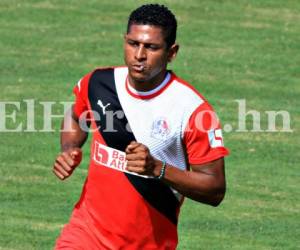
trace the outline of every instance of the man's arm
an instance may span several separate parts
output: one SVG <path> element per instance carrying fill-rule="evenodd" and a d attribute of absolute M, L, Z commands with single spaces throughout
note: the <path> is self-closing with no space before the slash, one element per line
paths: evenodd
<path fill-rule="evenodd" d="M 198 165 L 191 165 L 192 171 L 183 171 L 177 168 L 167 165 L 163 181 L 175 189 L 181 194 L 194 200 L 200 202 L 214 206 L 216 206 L 220 204 L 224 197 L 226 188 L 224 165 L 224 157 L 206 164 Z M 154 172 L 156 176 L 160 173 L 161 165 L 160 160 L 155 164 L 159 166 L 155 168 Z"/>
<path fill-rule="evenodd" d="M 165 174 L 162 180 L 164 182 L 176 190 L 183 195 L 197 201 L 214 206 L 218 206 L 224 197 L 226 186 L 225 182 L 224 159 L 222 158 L 206 164 L 198 165 L 190 165 L 192 171 L 184 171 L 172 166 L 168 164 L 166 165 Z M 141 174 L 145 174 L 155 176 L 159 176 L 162 168 L 163 163 L 152 156 L 146 146 L 140 143 L 132 142 L 126 149 L 128 163 L 127 164 L 127 170 Z"/>
<path fill-rule="evenodd" d="M 80 148 L 83 145 L 87 138 L 88 134 L 80 128 L 78 119 L 74 113 L 72 108 L 66 113 L 63 121 L 61 127 L 61 142 L 60 140 L 61 148 L 61 153 L 56 157 L 55 162 L 53 166 L 53 172 L 59 179 L 63 180 L 70 176 L 73 172 L 76 167 L 80 164 L 82 157 L 82 152 Z"/>

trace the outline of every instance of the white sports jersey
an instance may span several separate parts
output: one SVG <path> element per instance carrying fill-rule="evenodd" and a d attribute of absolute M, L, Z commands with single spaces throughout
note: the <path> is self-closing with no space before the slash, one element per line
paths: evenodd
<path fill-rule="evenodd" d="M 77 212 L 82 216 L 80 223 L 91 229 L 102 249 L 121 249 L 129 246 L 133 249 L 176 249 L 177 241 L 177 223 L 182 197 L 162 181 L 152 178 L 143 178 L 127 172 L 124 151 L 131 141 L 138 141 L 147 146 L 154 157 L 175 167 L 184 170 L 188 169 L 189 165 L 207 163 L 227 155 L 228 151 L 223 145 L 221 129 L 212 108 L 207 102 L 193 87 L 176 76 L 173 72 L 169 71 L 164 81 L 153 90 L 146 92 L 138 92 L 130 86 L 127 80 L 127 66 L 114 68 L 97 69 L 83 77 L 74 88 L 76 99 L 73 109 L 76 116 L 80 118 L 86 111 L 90 112 L 91 126 L 93 130 L 93 136 L 91 146 L 91 159 L 88 174 L 81 197 L 75 208 L 74 218 Z M 113 129 L 106 127 L 113 121 Z M 110 112 L 115 115 L 109 117 Z"/>
<path fill-rule="evenodd" d="M 214 115 L 213 109 L 207 109 L 208 106 L 204 99 L 190 86 L 172 73 L 168 72 L 165 79 L 159 86 L 152 90 L 147 92 L 139 92 L 130 86 L 127 79 L 128 72 L 127 67 L 115 68 L 114 74 L 118 96 L 130 126 L 138 142 L 140 142 L 148 146 L 153 156 L 183 170 L 187 169 L 188 163 L 186 159 L 187 156 L 184 143 L 187 129 L 194 130 L 198 129 L 192 120 L 189 127 L 189 122 L 194 112 L 212 111 L 206 113 L 209 115 Z M 224 150 L 221 131 L 218 122 L 216 121 L 215 127 L 203 132 L 206 133 L 207 139 L 203 141 L 202 147 L 207 147 L 218 148 L 214 145 L 218 145 L 222 151 Z M 215 144 L 215 130 L 217 134 L 219 144 Z M 196 164 L 206 163 L 199 158 L 199 162 L 192 162 Z M 203 104 L 203 109 L 199 111 L 198 109 Z M 197 135 L 197 130 L 193 132 Z M 204 117 L 198 117 L 205 119 Z"/>

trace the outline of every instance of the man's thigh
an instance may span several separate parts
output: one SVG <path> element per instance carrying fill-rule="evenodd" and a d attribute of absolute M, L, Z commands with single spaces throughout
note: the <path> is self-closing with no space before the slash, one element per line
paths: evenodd
<path fill-rule="evenodd" d="M 56 244 L 54 250 L 60 250 L 64 249 L 65 250 L 69 249 L 80 250 L 87 250 L 102 249 L 94 233 L 88 226 L 86 222 L 86 218 L 83 215 L 81 211 L 75 209 L 68 224 L 64 226 L 59 237 L 57 239 Z"/>

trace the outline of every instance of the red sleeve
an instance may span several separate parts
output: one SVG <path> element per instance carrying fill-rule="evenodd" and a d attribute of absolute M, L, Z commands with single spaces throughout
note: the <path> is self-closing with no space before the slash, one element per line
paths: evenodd
<path fill-rule="evenodd" d="M 218 118 L 211 106 L 206 102 L 204 102 L 193 112 L 189 119 L 189 121 L 184 133 L 184 137 L 183 140 L 185 144 L 189 163 L 193 165 L 207 163 L 225 156 L 229 154 L 229 151 L 225 148 L 223 143 L 222 132 Z"/>
<path fill-rule="evenodd" d="M 82 113 L 88 110 L 89 107 L 88 102 L 88 88 L 89 80 L 91 76 L 92 73 L 90 73 L 86 75 L 81 79 L 80 79 L 75 87 L 74 86 L 73 92 L 75 96 L 75 102 L 73 107 L 73 111 L 78 118 L 79 118 Z"/>

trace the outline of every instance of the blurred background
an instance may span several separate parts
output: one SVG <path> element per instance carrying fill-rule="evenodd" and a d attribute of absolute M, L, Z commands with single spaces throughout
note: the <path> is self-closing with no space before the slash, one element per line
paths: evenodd
<path fill-rule="evenodd" d="M 178 42 L 181 47 L 177 58 L 169 67 L 178 75 L 195 86 L 214 107 L 224 126 L 225 144 L 232 153 L 226 160 L 227 190 L 225 199 L 219 207 L 214 208 L 186 199 L 181 211 L 179 227 L 179 249 L 299 249 L 299 209 L 299 179 L 300 145 L 299 141 L 300 101 L 300 2 L 296 0 L 239 0 L 233 1 L 211 0 L 171 0 L 157 2 L 166 5 L 176 14 L 178 22 Z M 62 115 L 63 105 L 59 102 L 73 102 L 72 88 L 83 75 L 100 66 L 123 65 L 123 39 L 129 12 L 147 1 L 116 1 L 112 0 L 92 1 L 67 0 L 63 1 L 11 0 L 1 0 L 0 5 L 0 189 L 0 249 L 51 249 L 63 225 L 67 223 L 74 204 L 78 200 L 87 171 L 89 152 L 89 143 L 84 146 L 84 161 L 69 180 L 61 182 L 51 172 L 53 162 L 59 151 L 59 138 L 60 118 L 53 118 L 53 132 L 43 132 L 45 111 L 41 102 L 53 102 L 53 114 Z M 246 111 L 254 110 L 260 114 L 260 121 L 256 120 L 256 126 L 260 125 L 260 131 L 253 131 L 253 118 L 248 114 L 244 131 L 239 131 L 240 100 L 244 100 Z M 277 115 L 275 132 L 268 131 L 270 124 L 266 111 L 285 111 L 285 120 L 289 120 L 289 130 L 284 129 L 282 116 Z M 33 109 L 27 107 L 34 102 Z"/>

